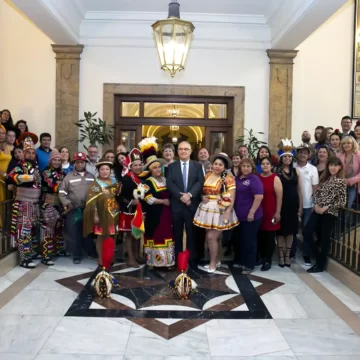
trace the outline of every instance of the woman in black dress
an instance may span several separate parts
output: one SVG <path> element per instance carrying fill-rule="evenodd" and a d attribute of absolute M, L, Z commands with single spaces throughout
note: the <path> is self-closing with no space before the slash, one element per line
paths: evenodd
<path fill-rule="evenodd" d="M 301 181 L 299 171 L 293 167 L 294 146 L 291 140 L 286 139 L 281 141 L 279 154 L 280 160 L 276 172 L 280 179 L 283 187 L 283 196 L 281 212 L 281 224 L 280 228 L 277 232 L 277 240 L 279 255 L 279 266 L 283 268 L 285 266 L 290 267 L 290 255 L 293 239 L 293 235 L 297 234 L 299 219 L 302 214 L 302 198 Z"/>

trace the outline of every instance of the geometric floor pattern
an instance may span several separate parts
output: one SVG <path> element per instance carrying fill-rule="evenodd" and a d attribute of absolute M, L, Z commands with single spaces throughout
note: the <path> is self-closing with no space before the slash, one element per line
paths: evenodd
<path fill-rule="evenodd" d="M 77 317 L 89 317 L 124 318 L 168 340 L 195 328 L 211 320 L 272 319 L 270 313 L 262 300 L 261 296 L 285 284 L 255 275 L 242 275 L 240 271 L 225 263 L 213 275 L 201 270 L 201 266 L 197 269 L 189 269 L 188 274 L 197 284 L 197 288 L 187 300 L 178 299 L 168 286 L 170 280 L 175 279 L 178 274 L 176 270 L 170 271 L 143 266 L 139 269 L 130 268 L 125 264 L 116 265 L 111 269 L 111 273 L 117 280 L 120 286 L 114 289 L 110 299 L 102 299 L 97 297 L 91 284 L 97 272 L 89 272 L 57 280 L 59 284 L 79 294 L 64 316 Z"/>

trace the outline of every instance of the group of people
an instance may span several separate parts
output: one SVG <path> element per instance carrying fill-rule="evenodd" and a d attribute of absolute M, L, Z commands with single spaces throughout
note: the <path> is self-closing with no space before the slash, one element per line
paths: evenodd
<path fill-rule="evenodd" d="M 155 137 L 143 139 L 137 148 L 127 150 L 122 144 L 118 146 L 116 152 L 108 149 L 100 160 L 97 145 L 90 145 L 87 152 L 76 152 L 71 159 L 68 148 L 51 149 L 51 135 L 46 133 L 40 134 L 40 147 L 34 148 L 39 138 L 25 127 L 15 132 L 12 150 L 8 139 L 13 130 L 10 111 L 4 110 L 1 114 L 0 137 L 0 175 L 3 181 L 0 187 L 0 196 L 5 200 L 6 186 L 14 192 L 15 200 L 12 213 L 11 236 L 20 253 L 20 265 L 27 268 L 35 267 L 34 259 L 39 258 L 46 265 L 53 265 L 55 256 L 73 256 L 74 264 L 80 264 L 84 251 L 91 257 L 96 257 L 101 267 L 103 241 L 110 238 L 115 242 L 120 233 L 125 245 L 128 264 L 134 268 L 145 262 L 150 266 L 174 268 L 179 253 L 186 249 L 190 251 L 190 266 L 197 266 L 204 256 L 205 242 L 209 248 L 210 262 L 202 269 L 212 274 L 221 264 L 221 239 L 234 249 L 234 267 L 248 275 L 258 263 L 262 265 L 261 271 L 270 270 L 276 243 L 280 267 L 291 267 L 291 258 L 295 256 L 298 228 L 302 222 L 304 242 L 304 263 L 312 266 L 308 272 L 324 271 L 330 238 L 340 207 L 351 207 L 356 200 L 360 178 L 360 156 L 356 134 L 360 132 L 360 123 L 351 133 L 351 119 L 344 117 L 341 122 L 343 132 L 316 127 L 315 137 L 318 141 L 313 145 L 309 131 L 302 133 L 302 144 L 296 148 L 290 139 L 282 139 L 277 158 L 266 145 L 261 146 L 255 158 L 251 160 L 246 145 L 242 145 L 230 157 L 224 153 L 209 154 L 205 148 L 199 150 L 198 161 L 191 160 L 192 147 L 186 140 L 178 144 L 176 157 L 174 144 L 164 144 L 161 157 Z M 316 249 L 316 263 L 312 265 L 313 234 L 316 229 L 320 249 Z M 144 239 L 143 251 L 139 251 L 142 234 Z"/>

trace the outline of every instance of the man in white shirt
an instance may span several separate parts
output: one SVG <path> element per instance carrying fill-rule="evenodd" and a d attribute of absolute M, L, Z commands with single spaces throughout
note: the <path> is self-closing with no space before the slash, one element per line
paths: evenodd
<path fill-rule="evenodd" d="M 319 183 L 319 178 L 317 168 L 308 162 L 312 155 L 311 149 L 308 144 L 301 144 L 296 150 L 297 163 L 293 166 L 298 169 L 300 173 L 302 189 L 303 201 L 302 228 L 305 227 L 309 219 L 313 206 L 313 197 Z M 310 266 L 311 264 L 310 258 L 311 248 L 311 244 L 305 243 L 305 240 L 303 243 L 303 255 L 305 264 Z M 296 245 L 292 250 L 295 255 L 296 250 Z"/>

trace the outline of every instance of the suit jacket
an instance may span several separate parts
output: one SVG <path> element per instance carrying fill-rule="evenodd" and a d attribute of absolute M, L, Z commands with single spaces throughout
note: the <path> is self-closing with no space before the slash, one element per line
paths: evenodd
<path fill-rule="evenodd" d="M 181 166 L 181 161 L 176 161 L 168 166 L 166 181 L 167 188 L 170 194 L 171 198 L 171 207 L 173 212 L 181 212 L 187 205 L 183 204 L 180 200 L 181 196 L 180 192 L 184 192 L 184 186 L 182 173 Z M 193 160 L 189 160 L 189 165 L 187 185 L 187 192 L 192 195 L 191 201 L 191 205 L 189 207 L 190 211 L 195 213 L 199 204 L 201 201 L 201 197 L 204 180 L 204 176 L 201 164 Z"/>

